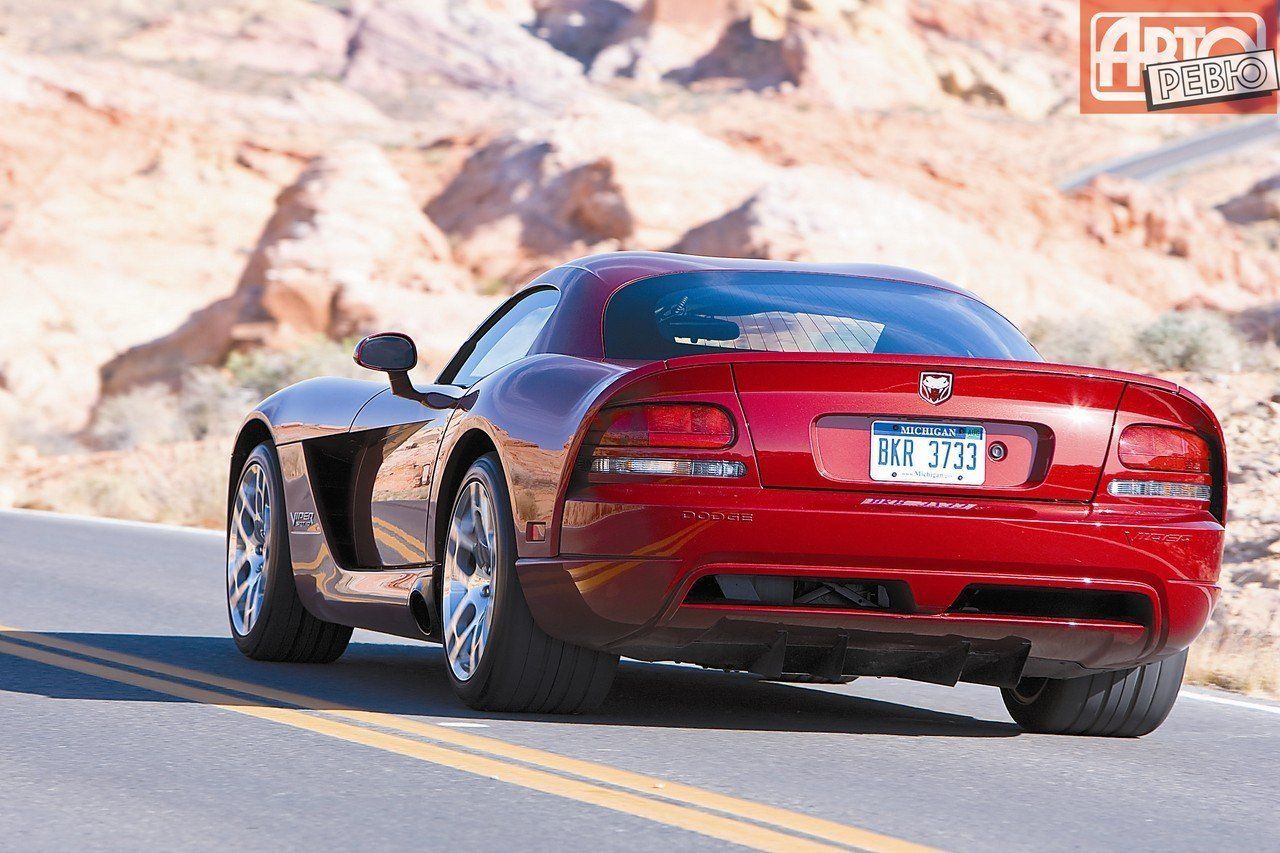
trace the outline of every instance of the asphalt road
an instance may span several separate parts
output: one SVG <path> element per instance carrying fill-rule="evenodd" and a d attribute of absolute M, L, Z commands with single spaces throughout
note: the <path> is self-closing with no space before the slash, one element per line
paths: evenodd
<path fill-rule="evenodd" d="M 1259 849 L 1280 847 L 1280 705 L 1187 690 L 1164 727 L 1141 741 L 1023 735 L 1007 718 L 996 690 L 971 685 L 950 689 L 873 678 L 829 688 L 777 684 L 686 667 L 625 663 L 610 698 L 599 714 L 573 718 L 480 715 L 456 703 L 448 692 L 439 648 L 359 633 L 343 659 L 329 666 L 262 664 L 241 658 L 226 634 L 219 535 L 23 513 L 0 513 L 0 850 L 123 849 L 513 849 L 527 850 L 755 847 L 796 850 L 811 844 L 903 850 L 908 842 L 952 849 Z"/>

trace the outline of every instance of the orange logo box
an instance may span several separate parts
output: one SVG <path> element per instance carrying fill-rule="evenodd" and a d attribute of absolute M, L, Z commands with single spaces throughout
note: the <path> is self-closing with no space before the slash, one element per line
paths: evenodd
<path fill-rule="evenodd" d="M 1178 62 L 1275 50 L 1277 23 L 1277 0 L 1238 0 L 1234 2 L 1195 0 L 1081 0 L 1080 96 L 1082 113 L 1146 113 L 1152 100 L 1145 71 L 1149 64 L 1175 69 Z M 1209 103 L 1172 108 L 1156 107 L 1173 112 L 1200 113 L 1276 113 L 1278 96 L 1274 92 Z"/>

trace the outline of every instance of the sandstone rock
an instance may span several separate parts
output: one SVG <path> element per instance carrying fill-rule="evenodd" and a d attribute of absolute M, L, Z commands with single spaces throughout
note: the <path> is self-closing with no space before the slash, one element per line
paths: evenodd
<path fill-rule="evenodd" d="M 634 107 L 598 104 L 561 119 L 497 139 L 470 157 L 454 180 L 427 207 L 428 215 L 453 238 L 460 257 L 484 280 L 500 278 L 510 282 L 546 259 L 559 259 L 610 246 L 655 250 L 674 243 L 686 230 L 738 204 L 757 187 L 772 167 L 680 123 L 663 123 Z"/>
<path fill-rule="evenodd" d="M 1280 562 L 1262 560 L 1234 566 L 1229 569 L 1230 585 L 1232 590 L 1253 585 L 1276 589 L 1280 587 Z"/>
<path fill-rule="evenodd" d="M 906 3 L 901 0 L 829 0 L 810 4 L 793 3 L 792 16 L 784 36 L 789 73 L 801 91 L 839 108 L 879 109 L 905 105 L 935 106 L 941 101 L 941 89 L 935 73 L 919 59 L 927 54 L 925 45 L 909 21 Z"/>
<path fill-rule="evenodd" d="M 963 100 L 991 105 L 1027 119 L 1040 119 L 1071 100 L 1076 82 L 1074 17 L 1079 13 L 1073 4 L 1055 0 L 1032 4 L 1006 0 L 911 0 L 909 14 L 924 43 L 927 60 L 934 68 L 945 92 Z"/>
<path fill-rule="evenodd" d="M 121 40 L 116 49 L 131 59 L 216 69 L 216 74 L 225 76 L 229 67 L 294 78 L 335 78 L 400 115 L 436 120 L 466 109 L 458 102 L 470 96 L 472 111 L 488 100 L 501 101 L 503 108 L 547 109 L 583 90 L 578 67 L 523 29 L 534 17 L 530 0 L 362 0 L 343 7 L 297 0 L 233 0 L 227 4 L 196 5 L 144 20 L 137 32 Z M 251 77 L 239 85 L 256 87 Z"/>
<path fill-rule="evenodd" d="M 1268 638 L 1280 644 L 1280 589 L 1251 585 L 1223 595 L 1213 615 L 1213 622 L 1217 631 L 1239 636 Z"/>
<path fill-rule="evenodd" d="M 1246 192 L 1221 204 L 1217 208 L 1225 218 L 1232 222 L 1245 224 L 1263 220 L 1273 220 L 1280 219 L 1280 175 L 1273 175 L 1257 182 Z"/>
<path fill-rule="evenodd" d="M 616 40 L 620 31 L 630 21 L 640 5 L 639 0 L 534 0 L 533 32 L 557 49 L 589 67 L 603 48 Z"/>
<path fill-rule="evenodd" d="M 791 0 L 757 0 L 751 4 L 749 21 L 749 32 L 756 38 L 767 41 L 779 41 L 786 36 L 788 29 L 788 17 L 791 7 Z"/>
<path fill-rule="evenodd" d="M 355 26 L 348 48 L 348 59 L 342 81 L 399 115 L 436 116 L 443 98 L 461 98 L 473 113 L 494 97 L 527 112 L 556 111 L 564 104 L 587 95 L 579 65 L 521 27 L 517 22 L 465 0 L 435 0 L 425 3 L 408 0 L 380 0 L 355 8 Z"/>
<path fill-rule="evenodd" d="M 972 289 L 1015 319 L 1070 311 L 1103 313 L 1121 307 L 1141 313 L 1141 305 L 1110 285 L 1076 272 L 1061 271 L 1053 287 L 1044 286 L 1044 262 L 1037 254 L 1008 245 L 995 236 L 890 185 L 820 167 L 801 167 L 772 173 L 770 183 L 733 211 L 691 230 L 675 245 L 673 250 L 715 256 L 776 258 L 825 262 L 856 261 L 916 267 Z"/>
<path fill-rule="evenodd" d="M 301 0 L 235 0 L 198 11 L 181 10 L 147 23 L 135 34 L 123 40 L 117 48 L 125 56 L 147 62 L 203 62 L 250 67 L 265 71 L 299 76 L 340 74 L 344 68 L 351 21 L 337 9 Z"/>
<path fill-rule="evenodd" d="M 535 15 L 535 0 L 475 0 L 476 5 L 488 11 L 504 17 L 523 26 L 531 25 Z"/>
<path fill-rule="evenodd" d="M 939 100 L 938 79 L 920 59 L 924 46 L 910 25 L 905 2 L 898 0 L 719 0 L 692 4 L 681 0 L 649 0 L 590 65 L 593 79 L 627 77 L 650 83 L 667 78 L 689 83 L 711 79 L 736 79 L 748 88 L 795 86 L 812 97 L 838 107 L 879 108 L 901 103 L 928 104 Z"/>
<path fill-rule="evenodd" d="M 1183 302 L 1185 307 L 1240 308 L 1244 296 L 1274 298 L 1280 294 L 1280 260 L 1272 253 L 1251 249 L 1217 211 L 1198 209 L 1187 200 L 1128 179 L 1102 175 L 1075 196 L 1090 212 L 1089 234 L 1104 244 L 1139 246 L 1186 260 L 1204 282 L 1193 297 Z"/>
<path fill-rule="evenodd" d="M 466 278 L 452 263 L 448 241 L 418 208 L 406 184 L 379 149 L 366 143 L 348 143 L 334 148 L 310 162 L 297 181 L 279 194 L 276 210 L 264 228 L 233 295 L 196 312 L 174 333 L 127 351 L 102 368 L 103 394 L 115 393 L 135 385 L 174 380 L 191 365 L 220 363 L 236 347 L 279 346 L 309 335 L 347 336 L 371 330 L 381 320 L 401 319 L 388 308 L 405 303 L 404 291 L 421 295 L 458 293 Z"/>
<path fill-rule="evenodd" d="M 626 77 L 650 84 L 665 78 L 692 84 L 710 80 L 733 81 L 748 88 L 796 89 L 806 97 L 843 109 L 879 109 L 910 104 L 917 107 L 942 107 L 946 95 L 994 106 L 1027 118 L 1041 119 L 1068 99 L 1075 75 L 1068 49 L 1071 43 L 1066 6 L 1055 1 L 1053 16 L 1012 3 L 986 4 L 962 2 L 963 12 L 931 0 L 719 0 L 691 3 L 680 0 L 650 0 L 615 33 L 602 50 L 593 42 L 578 54 L 570 32 L 563 33 L 557 45 L 582 59 L 599 50 L 589 67 L 596 80 Z"/>
<path fill-rule="evenodd" d="M 630 77 L 645 82 L 656 82 L 675 70 L 689 67 L 715 47 L 725 31 L 743 11 L 741 0 L 705 0 L 696 4 L 683 0 L 646 0 L 642 8 L 617 29 L 611 43 L 596 56 L 591 68 L 592 78 Z"/>
<path fill-rule="evenodd" d="M 210 107 L 209 90 L 162 72 L 73 57 L 53 58 L 0 51 L 0 77 L 20 82 L 11 88 L 0 82 L 0 109 L 9 119 L 0 123 L 0 296 L 0 368 L 6 383 L 0 395 L 16 397 L 27 417 L 47 430 L 72 430 L 82 426 L 99 392 L 98 367 L 126 348 L 165 334 L 195 309 L 227 294 L 243 262 L 236 249 L 251 244 L 278 188 L 261 175 L 237 164 L 235 157 L 241 138 L 226 127 L 235 123 L 226 110 L 219 114 L 227 124 L 182 122 L 171 116 L 133 109 L 129 104 L 151 99 L 175 113 L 182 107 L 198 114 Z"/>
<path fill-rule="evenodd" d="M 944 92 L 966 101 L 986 104 L 1028 119 L 1042 119 L 1066 100 L 1067 96 L 1062 86 L 1055 81 L 1053 74 L 1039 59 L 1025 54 L 998 61 L 980 51 L 959 46 L 950 46 L 948 50 L 935 53 L 932 63 Z"/>

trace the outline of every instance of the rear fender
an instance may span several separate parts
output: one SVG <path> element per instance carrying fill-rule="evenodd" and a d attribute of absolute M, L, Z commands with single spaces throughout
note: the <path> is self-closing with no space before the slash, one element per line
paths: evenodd
<path fill-rule="evenodd" d="M 1205 402 L 1192 393 L 1180 388 L 1174 390 L 1131 384 L 1126 387 L 1118 406 L 1107 458 L 1095 495 L 1095 503 L 1104 508 L 1119 510 L 1163 510 L 1183 508 L 1191 512 L 1204 513 L 1204 503 L 1199 501 L 1162 500 L 1155 504 L 1149 499 L 1119 498 L 1108 494 L 1108 485 L 1113 480 L 1123 478 L 1164 480 L 1174 482 L 1204 482 L 1203 476 L 1166 472 L 1136 472 L 1125 467 L 1119 460 L 1118 444 L 1121 433 L 1129 426 L 1141 424 L 1172 427 L 1195 432 L 1208 443 L 1212 456 L 1211 478 L 1213 494 L 1208 510 L 1219 523 L 1225 523 L 1228 489 L 1226 446 L 1222 428 L 1215 415 Z"/>
<path fill-rule="evenodd" d="M 519 557 L 547 557 L 557 552 L 556 518 L 564 484 L 571 471 L 582 428 L 610 387 L 632 375 L 631 367 L 556 354 L 540 354 L 519 361 L 486 377 L 471 390 L 463 407 L 451 418 L 442 440 L 439 471 L 451 471 L 472 442 L 463 440 L 476 431 L 483 433 L 496 449 L 502 461 L 513 509 Z M 449 477 L 437 476 L 432 485 L 432 516 L 429 529 L 439 530 L 440 515 L 449 511 L 452 495 L 442 493 Z M 530 524 L 542 525 L 546 536 L 541 542 L 528 538 Z"/>

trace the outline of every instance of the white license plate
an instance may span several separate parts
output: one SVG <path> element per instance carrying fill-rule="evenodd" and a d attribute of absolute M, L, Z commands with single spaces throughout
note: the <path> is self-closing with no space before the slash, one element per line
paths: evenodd
<path fill-rule="evenodd" d="M 872 425 L 870 471 L 871 480 L 886 482 L 980 485 L 985 481 L 985 427 L 974 425 L 927 422 L 875 421 Z"/>

